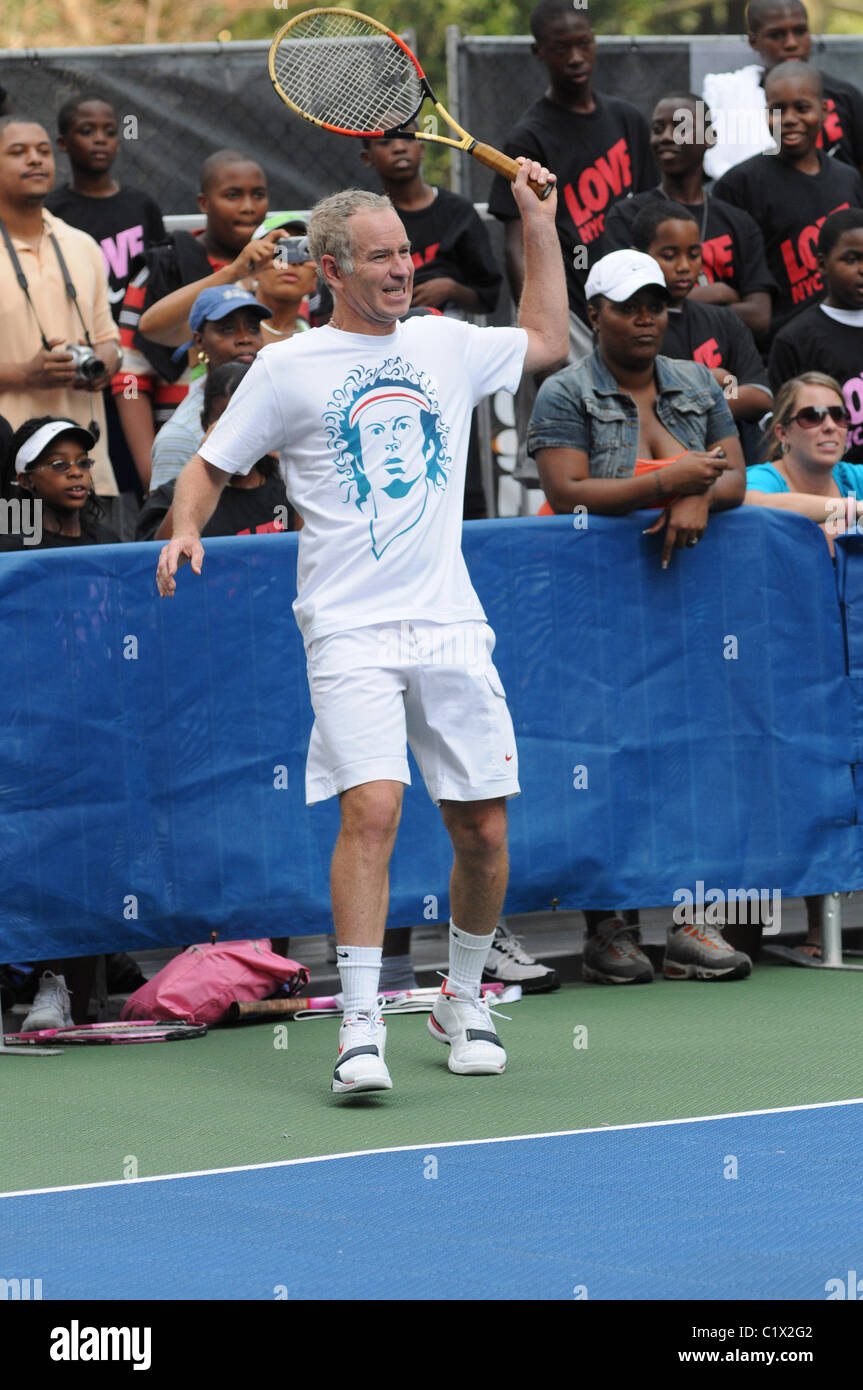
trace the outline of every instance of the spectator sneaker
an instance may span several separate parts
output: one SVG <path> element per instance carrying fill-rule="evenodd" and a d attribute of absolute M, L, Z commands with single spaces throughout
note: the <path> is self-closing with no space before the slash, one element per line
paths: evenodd
<path fill-rule="evenodd" d="M 373 1012 L 355 1014 L 344 1018 L 339 1032 L 339 1057 L 333 1074 L 332 1091 L 337 1093 L 392 1089 L 392 1081 L 384 1060 L 386 1041 L 386 1025 L 377 1006 Z"/>
<path fill-rule="evenodd" d="M 604 919 L 598 926 L 595 934 L 585 940 L 583 953 L 582 976 L 585 981 L 611 984 L 648 983 L 653 981 L 654 973 L 651 963 L 640 949 L 637 938 L 638 929 L 630 926 L 620 916 Z"/>
<path fill-rule="evenodd" d="M 538 963 L 523 947 L 520 941 L 507 928 L 505 919 L 501 918 L 498 922 L 491 947 L 483 973 L 484 980 L 521 985 L 523 993 L 549 992 L 559 988 L 560 982 L 556 971 L 550 967 Z"/>
<path fill-rule="evenodd" d="M 752 962 L 749 956 L 734 949 L 714 926 L 685 924 L 669 928 L 664 961 L 664 974 L 667 979 L 730 980 L 746 978 L 752 971 Z"/>
<path fill-rule="evenodd" d="M 506 1053 L 491 1023 L 489 1007 L 482 999 L 458 990 L 445 979 L 428 1020 L 428 1030 L 439 1041 L 450 1045 L 448 1068 L 456 1074 L 477 1075 L 502 1073 L 506 1065 Z"/>
<path fill-rule="evenodd" d="M 46 970 L 41 978 L 36 996 L 30 1009 L 19 1031 L 26 1032 L 63 1028 L 73 1026 L 70 1001 L 70 995 L 63 976 L 57 976 Z"/>

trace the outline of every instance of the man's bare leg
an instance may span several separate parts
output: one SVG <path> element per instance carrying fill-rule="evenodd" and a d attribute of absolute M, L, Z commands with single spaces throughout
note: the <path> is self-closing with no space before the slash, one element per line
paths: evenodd
<path fill-rule="evenodd" d="M 454 847 L 454 860 L 450 883 L 451 918 L 461 930 L 477 936 L 492 935 L 502 910 L 508 880 L 509 866 L 507 839 L 506 799 L 498 799 L 473 802 L 441 802 L 441 812 Z"/>
<path fill-rule="evenodd" d="M 391 1089 L 392 1082 L 385 1062 L 386 1027 L 377 1009 L 381 956 L 389 896 L 388 868 L 401 814 L 402 783 L 376 780 L 350 789 L 340 795 L 341 827 L 331 862 L 331 893 L 337 944 L 337 960 L 344 998 L 343 1022 L 340 1030 L 338 1059 L 333 1076 L 333 1091 L 339 1094 Z"/>
<path fill-rule="evenodd" d="M 469 803 L 441 802 L 441 811 L 455 851 L 450 887 L 450 961 L 448 978 L 429 1018 L 428 1030 L 437 1040 L 449 1044 L 448 1068 L 455 1073 L 474 1075 L 500 1074 L 505 1068 L 507 1056 L 480 996 L 481 979 L 505 896 L 509 868 L 506 827 L 506 804 L 503 798 Z"/>
<path fill-rule="evenodd" d="M 398 781 L 376 781 L 353 787 L 340 795 L 341 827 L 332 858 L 330 881 L 334 923 L 338 945 L 381 947 L 385 930 L 389 893 L 388 869 L 401 814 L 403 787 Z"/>

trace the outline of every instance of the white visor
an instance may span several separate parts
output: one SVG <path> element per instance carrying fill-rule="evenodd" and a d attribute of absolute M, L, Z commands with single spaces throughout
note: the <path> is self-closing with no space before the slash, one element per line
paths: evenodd
<path fill-rule="evenodd" d="M 25 471 L 57 436 L 70 433 L 75 433 L 88 449 L 96 444 L 96 437 L 84 427 L 72 421 L 64 420 L 54 420 L 47 423 L 35 432 L 18 450 L 15 460 L 15 471 L 19 474 Z"/>

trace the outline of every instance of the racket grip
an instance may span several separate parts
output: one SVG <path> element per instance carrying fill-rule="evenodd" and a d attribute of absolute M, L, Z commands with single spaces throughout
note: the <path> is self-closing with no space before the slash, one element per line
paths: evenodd
<path fill-rule="evenodd" d="M 253 1001 L 234 1001 L 229 1007 L 224 1017 L 224 1022 L 238 1022 L 244 1019 L 257 1018 L 290 1016 L 307 1009 L 312 1001 L 306 998 L 285 998 Z"/>
<path fill-rule="evenodd" d="M 483 164 L 512 181 L 516 178 L 520 167 L 517 162 L 490 145 L 477 141 L 470 149 L 471 155 Z M 551 194 L 554 184 L 550 183 L 541 185 L 530 179 L 529 184 L 540 200 L 544 200 Z"/>

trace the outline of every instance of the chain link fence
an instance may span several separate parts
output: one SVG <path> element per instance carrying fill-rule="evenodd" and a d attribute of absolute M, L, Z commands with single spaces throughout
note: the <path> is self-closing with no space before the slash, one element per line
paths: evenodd
<path fill-rule="evenodd" d="M 9 109 L 43 123 L 54 136 L 58 110 L 70 96 L 99 92 L 116 107 L 120 125 L 120 152 L 114 170 L 121 181 L 146 190 L 169 215 L 196 211 L 200 168 L 205 158 L 222 147 L 237 148 L 259 162 L 268 176 L 271 208 L 308 208 L 321 197 L 345 186 L 376 188 L 375 178 L 359 163 L 360 141 L 335 137 L 294 115 L 275 95 L 267 70 L 268 41 L 223 44 L 133 45 L 94 49 L 52 49 L 0 52 L 0 83 L 9 92 Z M 66 160 L 58 155 L 58 184 L 67 180 Z"/>

